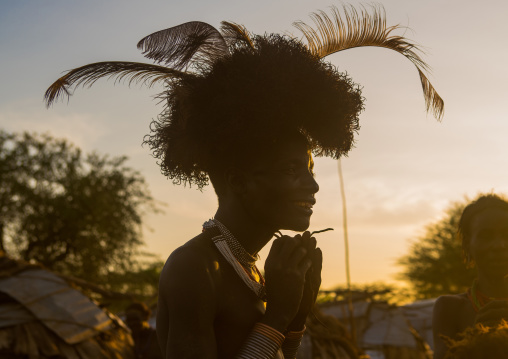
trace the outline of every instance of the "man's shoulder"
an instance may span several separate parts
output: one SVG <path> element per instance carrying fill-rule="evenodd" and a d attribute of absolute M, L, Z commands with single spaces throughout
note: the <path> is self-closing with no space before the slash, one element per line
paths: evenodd
<path fill-rule="evenodd" d="M 195 279 L 206 278 L 212 273 L 218 258 L 218 252 L 210 238 L 206 233 L 201 233 L 173 251 L 168 258 L 165 264 L 160 277 L 160 281 L 166 283 L 174 283 L 183 282 Z"/>
<path fill-rule="evenodd" d="M 474 325 L 476 314 L 466 292 L 461 294 L 449 295 L 443 295 L 437 299 L 434 307 L 433 320 L 433 327 L 435 348 L 441 355 L 439 358 L 443 357 L 446 347 L 441 336 L 442 335 L 455 339 L 459 333 L 463 332 L 467 328 Z"/>
<path fill-rule="evenodd" d="M 463 310 L 465 306 L 469 306 L 470 304 L 467 293 L 462 293 L 460 294 L 455 294 L 443 295 L 438 297 L 434 305 L 434 315 L 446 315 L 447 317 Z"/>
<path fill-rule="evenodd" d="M 461 293 L 459 294 L 453 294 L 443 295 L 437 298 L 435 305 L 455 305 L 467 302 L 469 301 L 467 293 Z"/>
<path fill-rule="evenodd" d="M 183 267 L 196 266 L 201 267 L 210 265 L 213 261 L 217 259 L 217 251 L 213 243 L 206 233 L 201 233 L 188 241 L 184 244 L 173 251 L 168 258 L 164 267 L 164 270 L 169 270 L 178 269 L 183 266 Z"/>

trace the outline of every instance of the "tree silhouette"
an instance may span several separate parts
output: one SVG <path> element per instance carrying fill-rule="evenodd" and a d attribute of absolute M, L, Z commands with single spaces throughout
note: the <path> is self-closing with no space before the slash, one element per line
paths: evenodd
<path fill-rule="evenodd" d="M 55 139 L 48 135 L 12 134 L 0 131 L 0 225 L 2 229 L 1 246 L 10 254 L 28 261 L 37 261 L 49 269 L 91 281 L 105 283 L 111 272 L 123 273 L 133 269 L 136 263 L 135 255 L 142 244 L 141 233 L 142 215 L 147 211 L 157 211 L 144 179 L 140 174 L 125 165 L 126 157 L 113 158 L 95 153 L 85 154 L 65 140 Z"/>
<path fill-rule="evenodd" d="M 455 202 L 450 205 L 441 219 L 426 226 L 425 233 L 414 241 L 409 249 L 409 253 L 399 259 L 397 263 L 405 268 L 399 277 L 409 282 L 420 299 L 437 297 L 441 295 L 464 292 L 471 284 L 476 275 L 476 270 L 466 267 L 462 259 L 461 242 L 456 238 L 459 220 L 463 210 L 470 201 L 466 199 L 462 202 Z"/>

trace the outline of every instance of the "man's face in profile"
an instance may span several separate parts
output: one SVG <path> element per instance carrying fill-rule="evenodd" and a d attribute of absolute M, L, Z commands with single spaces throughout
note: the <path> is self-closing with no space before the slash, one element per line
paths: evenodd
<path fill-rule="evenodd" d="M 504 209 L 492 207 L 484 210 L 474 216 L 471 223 L 470 254 L 475 261 L 478 268 L 486 274 L 498 277 L 505 277 L 508 273 L 508 211 Z"/>
<path fill-rule="evenodd" d="M 267 225 L 275 230 L 284 229 L 298 231 L 304 231 L 309 227 L 312 208 L 315 203 L 314 194 L 320 189 L 314 178 L 313 169 L 313 161 L 306 145 L 298 141 L 289 141 L 278 145 L 274 151 L 269 154 L 265 154 L 256 160 L 252 162 L 248 170 L 249 178 L 244 204 L 250 214 L 264 225 Z"/>

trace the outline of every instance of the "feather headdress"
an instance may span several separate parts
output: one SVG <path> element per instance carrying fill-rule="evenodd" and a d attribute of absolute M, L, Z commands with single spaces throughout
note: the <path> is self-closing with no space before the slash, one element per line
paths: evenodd
<path fill-rule="evenodd" d="M 162 172 L 176 183 L 197 184 L 199 188 L 207 184 L 209 173 L 223 162 L 241 160 L 241 156 L 255 146 L 288 132 L 297 131 L 305 136 L 313 153 L 338 158 L 349 151 L 354 141 L 354 133 L 359 129 L 358 116 L 363 109 L 363 100 L 359 87 L 345 74 L 322 59 L 338 51 L 361 46 L 376 46 L 395 50 L 410 60 L 416 67 L 420 76 L 427 108 L 440 120 L 444 107 L 443 102 L 426 77 L 428 67 L 418 54 L 418 47 L 402 36 L 391 35 L 399 26 L 386 27 L 383 9 L 374 7 L 371 14 L 364 7 L 358 12 L 354 7 L 344 7 L 343 18 L 337 8 L 333 8 L 331 17 L 323 12 L 312 14 L 315 28 L 299 21 L 294 24 L 304 35 L 306 43 L 292 36 L 273 34 L 260 36 L 251 34 L 244 26 L 224 21 L 219 29 L 202 22 L 190 22 L 151 34 L 138 42 L 138 49 L 155 64 L 124 62 L 106 62 L 94 63 L 71 70 L 47 89 L 45 99 L 48 106 L 61 97 L 69 96 L 78 86 L 89 86 L 102 77 L 150 86 L 161 82 L 166 88 L 159 96 L 166 105 L 158 120 L 151 122 L 152 133 L 144 139 L 160 162 Z"/>

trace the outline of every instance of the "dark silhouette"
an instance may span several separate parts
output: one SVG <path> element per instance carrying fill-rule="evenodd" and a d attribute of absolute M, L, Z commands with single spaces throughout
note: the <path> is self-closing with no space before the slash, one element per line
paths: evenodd
<path fill-rule="evenodd" d="M 322 59 L 326 56 L 346 49 L 364 46 L 375 46 L 392 49 L 402 54 L 416 66 L 420 76 L 427 108 L 439 119 L 444 111 L 444 103 L 423 73 L 427 66 L 417 53 L 419 48 L 403 37 L 390 34 L 397 26 L 387 27 L 381 9 L 374 7 L 372 16 L 364 9 L 344 8 L 348 20 L 343 20 L 335 7 L 331 18 L 324 13 L 314 14 L 317 30 L 301 22 L 294 23 L 307 40 L 307 45 L 297 38 L 275 34 L 252 35 L 243 26 L 224 21 L 220 30 L 198 20 L 148 35 L 137 45 L 155 65 L 126 62 L 100 62 L 73 69 L 59 79 L 45 93 L 48 106 L 60 96 L 68 96 L 76 86 L 93 84 L 98 78 L 108 77 L 151 85 L 161 81 L 167 88 L 158 96 L 167 106 L 151 127 L 151 135 L 145 137 L 164 174 L 176 184 L 196 185 L 200 190 L 211 181 L 218 198 L 218 208 L 214 218 L 203 225 L 203 232 L 172 253 L 160 277 L 157 329 L 161 350 L 165 358 L 294 358 L 303 334 L 305 321 L 315 301 L 320 284 L 322 256 L 314 238 L 307 232 L 318 186 L 314 179 L 312 154 L 337 159 L 351 149 L 363 104 L 360 88 L 346 75 Z M 304 232 L 293 237 L 277 235 L 265 264 L 266 282 L 255 264 L 258 252 L 282 229 Z"/>
<path fill-rule="evenodd" d="M 305 321 L 315 301 L 320 284 L 321 254 L 309 232 L 294 237 L 282 236 L 275 240 L 265 265 L 266 284 L 255 264 L 257 254 L 280 229 L 304 231 L 309 227 L 315 193 L 320 189 L 314 179 L 311 152 L 337 157 L 351 148 L 354 131 L 358 128 L 357 117 L 363 106 L 359 90 L 348 77 L 315 57 L 299 41 L 278 35 L 255 36 L 248 42 L 242 37 L 232 49 L 232 54 L 225 59 L 217 60 L 205 76 L 180 80 L 168 96 L 169 110 L 152 126 L 154 133 L 145 139 L 160 159 L 163 172 L 174 180 L 204 186 L 210 178 L 218 198 L 218 209 L 213 219 L 204 224 L 204 231 L 171 254 L 161 275 L 157 321 L 157 330 L 162 350 L 166 358 L 215 358 L 282 357 L 294 357 L 303 333 Z"/>
<path fill-rule="evenodd" d="M 135 355 L 136 359 L 161 359 L 162 357 L 161 351 L 158 344 L 157 337 L 155 329 L 150 326 L 148 322 L 152 311 L 143 303 L 134 302 L 125 309 L 125 322 L 131 330 L 131 334 L 135 345 Z"/>
<path fill-rule="evenodd" d="M 478 323 L 486 325 L 497 325 L 501 319 L 508 319 L 508 287 L 505 282 L 505 278 L 508 274 L 508 202 L 499 196 L 492 194 L 479 197 L 464 209 L 459 223 L 458 236 L 461 240 L 464 259 L 467 265 L 476 266 L 477 278 L 467 292 L 462 294 L 441 296 L 435 303 L 433 325 L 435 359 L 442 359 L 447 351 L 443 335 L 455 340 L 458 334 Z"/>

